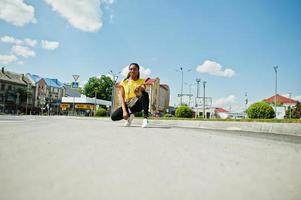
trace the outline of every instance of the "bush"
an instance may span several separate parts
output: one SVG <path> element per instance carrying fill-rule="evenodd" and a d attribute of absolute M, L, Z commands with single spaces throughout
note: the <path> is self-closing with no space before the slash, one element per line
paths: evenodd
<path fill-rule="evenodd" d="M 173 115 L 168 113 L 166 113 L 166 115 L 165 113 L 163 117 L 173 117 Z"/>
<path fill-rule="evenodd" d="M 246 112 L 247 112 L 248 118 L 255 119 L 270 119 L 275 117 L 275 112 L 272 107 L 272 106 L 265 102 L 259 102 L 255 103 L 250 106 L 249 107 Z"/>
<path fill-rule="evenodd" d="M 143 113 L 142 112 L 138 112 L 133 115 L 136 117 L 143 117 Z"/>
<path fill-rule="evenodd" d="M 107 116 L 107 112 L 106 109 L 102 108 L 98 108 L 100 109 L 97 109 L 95 117 L 96 116 L 98 117 L 103 116 Z"/>
<path fill-rule="evenodd" d="M 193 114 L 192 109 L 189 107 L 185 105 L 181 105 L 183 106 L 180 106 L 177 108 L 175 113 L 176 117 L 191 118 L 192 118 Z"/>
<path fill-rule="evenodd" d="M 290 115 L 292 119 L 300 119 L 301 117 L 301 106 L 300 102 L 297 102 L 296 106 L 288 108 L 286 111 L 285 119 L 286 118 L 290 118 Z M 291 112 L 290 110 L 291 108 Z"/>

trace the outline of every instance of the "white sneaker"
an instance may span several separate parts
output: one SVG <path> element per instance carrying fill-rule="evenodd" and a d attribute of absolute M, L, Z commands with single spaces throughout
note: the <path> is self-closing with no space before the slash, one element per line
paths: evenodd
<path fill-rule="evenodd" d="M 125 127 L 129 127 L 131 124 L 134 118 L 134 114 L 131 114 L 124 124 Z"/>
<path fill-rule="evenodd" d="M 144 128 L 148 127 L 148 119 L 144 118 L 143 121 L 142 126 L 140 127 Z"/>

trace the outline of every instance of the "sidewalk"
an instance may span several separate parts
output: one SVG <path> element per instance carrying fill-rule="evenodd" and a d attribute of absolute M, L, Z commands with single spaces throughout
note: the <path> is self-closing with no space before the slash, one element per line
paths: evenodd
<path fill-rule="evenodd" d="M 186 128 L 193 128 L 208 129 L 217 130 L 238 131 L 242 131 L 262 133 L 267 133 L 283 135 L 301 136 L 301 123 L 279 123 L 257 122 L 232 122 L 226 121 L 228 122 L 220 121 L 202 121 L 180 120 L 159 120 L 155 119 L 155 120 L 149 119 L 150 126 L 155 126 L 155 125 L 175 127 Z M 95 120 L 112 121 L 109 117 L 100 118 L 96 117 L 87 117 L 65 116 L 50 116 L 51 117 L 59 117 L 73 118 L 85 120 Z M 16 120 L 25 119 L 27 118 L 24 116 L 19 116 L 1 115 L 0 119 L 12 119 Z M 142 118 L 135 118 L 133 123 L 142 123 Z M 33 115 L 29 117 L 32 118 L 41 117 L 45 118 L 50 117 L 48 116 L 35 116 Z"/>

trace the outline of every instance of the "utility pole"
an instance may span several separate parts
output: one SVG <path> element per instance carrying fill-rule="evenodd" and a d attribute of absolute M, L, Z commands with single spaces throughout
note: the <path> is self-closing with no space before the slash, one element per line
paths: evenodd
<path fill-rule="evenodd" d="M 205 108 L 205 86 L 206 88 L 205 84 L 206 86 L 206 81 L 203 81 L 203 119 L 207 118 L 206 117 Z"/>
<path fill-rule="evenodd" d="M 274 67 L 275 75 L 275 91 L 274 102 L 275 116 L 277 119 L 277 76 L 278 66 L 274 66 L 273 69 Z"/>

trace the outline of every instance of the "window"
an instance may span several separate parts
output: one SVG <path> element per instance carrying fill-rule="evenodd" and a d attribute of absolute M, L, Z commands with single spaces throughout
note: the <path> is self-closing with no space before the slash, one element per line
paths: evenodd
<path fill-rule="evenodd" d="M 1 84 L 1 91 L 5 90 L 5 84 Z"/>

